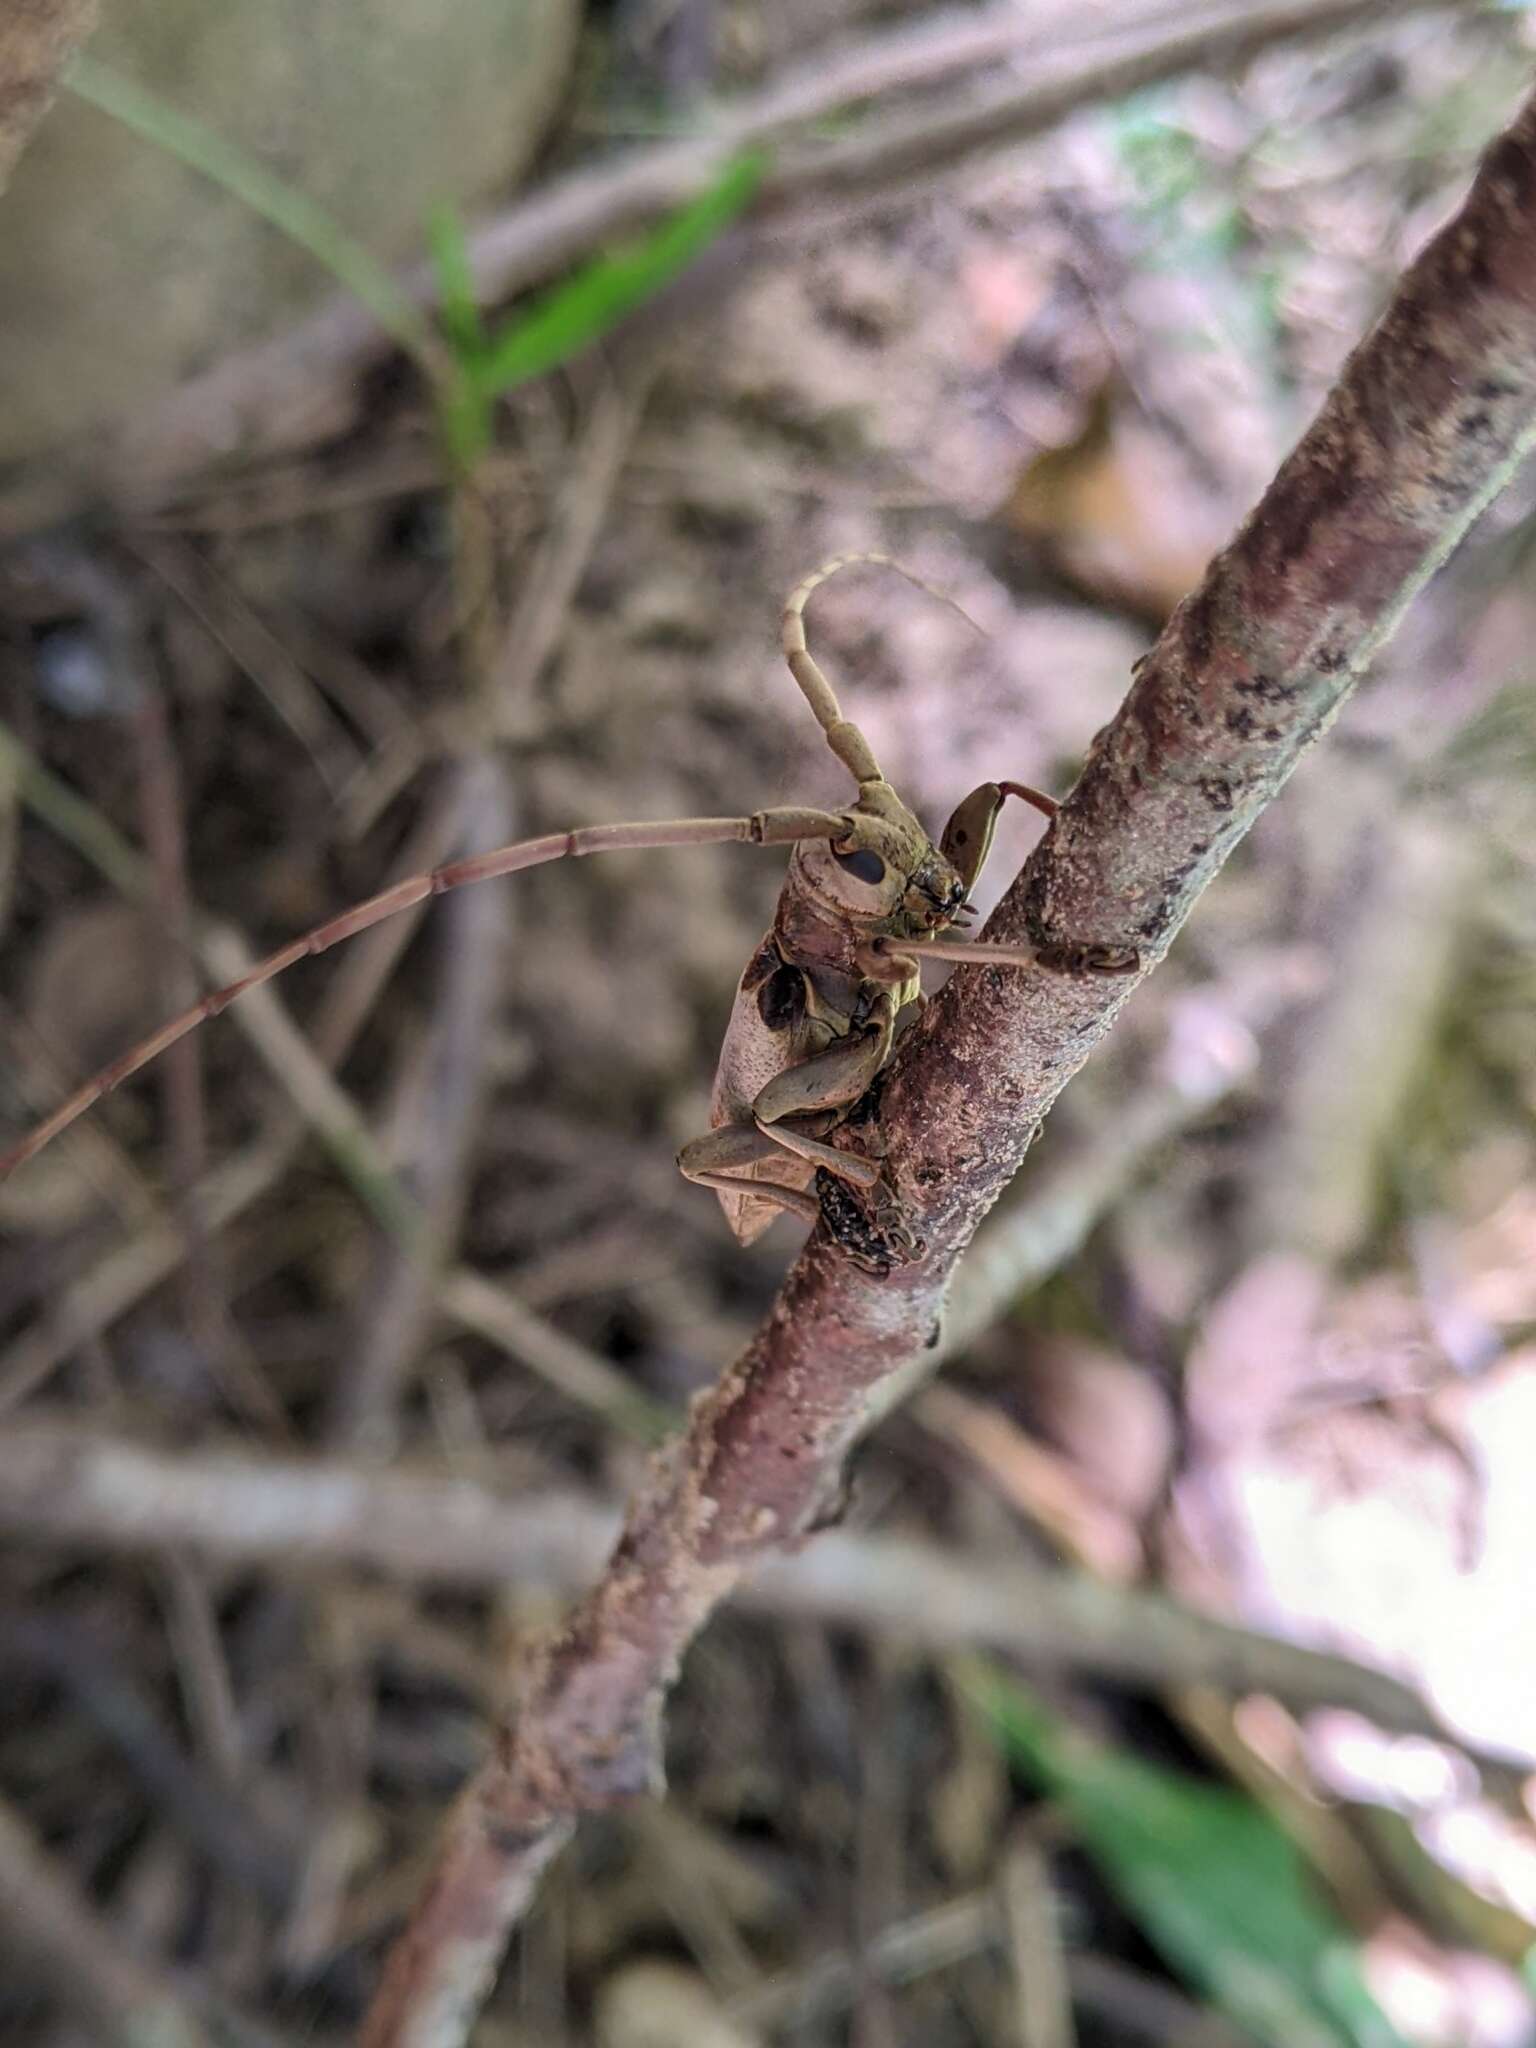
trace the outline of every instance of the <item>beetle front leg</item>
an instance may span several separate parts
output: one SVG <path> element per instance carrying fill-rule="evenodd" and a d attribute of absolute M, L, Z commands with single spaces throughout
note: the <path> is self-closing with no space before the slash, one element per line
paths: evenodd
<path fill-rule="evenodd" d="M 1014 796 L 1034 807 L 1049 820 L 1054 818 L 1059 807 L 1054 799 L 1020 782 L 986 782 L 961 801 L 951 817 L 940 840 L 940 851 L 963 878 L 967 891 L 974 885 L 989 853 L 999 813 L 1007 797 Z"/>

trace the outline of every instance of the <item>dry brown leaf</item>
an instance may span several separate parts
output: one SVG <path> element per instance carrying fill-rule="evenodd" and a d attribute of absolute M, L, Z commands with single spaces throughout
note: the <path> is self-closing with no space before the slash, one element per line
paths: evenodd
<path fill-rule="evenodd" d="M 1092 397 L 1083 426 L 1072 443 L 1040 452 L 1022 471 L 1000 513 L 1005 524 L 1036 547 L 1058 571 L 1095 598 L 1132 610 L 1158 625 L 1200 578 L 1213 553 L 1231 536 L 1230 508 L 1203 490 L 1172 438 L 1113 384 L 1105 384 Z"/>
<path fill-rule="evenodd" d="M 964 1450 L 1007 1501 L 1047 1533 L 1066 1556 L 1114 1584 L 1127 1584 L 1140 1576 L 1144 1562 L 1140 1536 L 1134 1526 L 1099 1498 L 1067 1461 L 1031 1438 L 1005 1415 L 948 1387 L 936 1386 L 922 1396 L 915 1409 L 923 1425 Z"/>
<path fill-rule="evenodd" d="M 1061 1453 L 1073 1463 L 1092 1492 L 1132 1522 L 1139 1522 L 1160 1499 L 1175 1452 L 1173 1421 L 1167 1401 L 1148 1373 L 1124 1358 L 1074 1337 L 1046 1336 L 1031 1341 L 1028 1386 L 1033 1420 Z"/>

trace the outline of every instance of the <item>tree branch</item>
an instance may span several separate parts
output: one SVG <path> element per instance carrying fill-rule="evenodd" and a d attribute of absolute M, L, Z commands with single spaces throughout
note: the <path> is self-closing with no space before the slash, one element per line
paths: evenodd
<path fill-rule="evenodd" d="M 361 2039 L 367 2048 L 457 2044 L 490 1983 L 509 1930 L 577 1816 L 658 1786 L 661 1702 L 692 1635 L 751 1563 L 814 1526 L 875 1385 L 938 1335 L 943 1289 L 975 1226 L 1019 1166 L 1046 1112 L 1168 946 L 1200 893 L 1346 699 L 1361 669 L 1512 469 L 1536 432 L 1536 100 L 1488 152 L 1462 213 L 1426 248 L 1245 527 L 1170 620 L 1058 818 L 993 919 L 988 936 L 1032 945 L 1057 968 L 1027 975 L 979 968 L 957 974 L 907 1041 L 882 1097 L 888 1177 L 927 1255 L 882 1281 L 855 1266 L 821 1225 L 794 1266 L 763 1331 L 695 1409 L 687 1435 L 661 1455 L 600 1582 L 520 1669 L 517 1708 L 450 1817 L 427 1888 L 393 1954 Z M 1134 952 L 1136 971 L 1109 976 L 1082 969 Z"/>

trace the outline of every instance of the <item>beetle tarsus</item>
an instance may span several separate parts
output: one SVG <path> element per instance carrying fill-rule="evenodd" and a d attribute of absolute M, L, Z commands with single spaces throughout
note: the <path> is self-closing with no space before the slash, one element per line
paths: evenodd
<path fill-rule="evenodd" d="M 841 1251 L 859 1268 L 879 1278 L 887 1278 L 895 1268 L 921 1258 L 925 1242 L 912 1231 L 888 1183 L 883 1182 L 871 1192 L 867 1209 L 849 1184 L 823 1169 L 818 1171 L 815 1182 L 822 1218 Z"/>

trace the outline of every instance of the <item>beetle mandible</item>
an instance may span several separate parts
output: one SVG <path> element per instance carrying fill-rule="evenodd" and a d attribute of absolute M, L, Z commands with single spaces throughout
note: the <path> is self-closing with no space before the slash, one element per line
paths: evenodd
<path fill-rule="evenodd" d="M 716 1190 L 733 1233 L 747 1245 L 784 1209 L 813 1222 L 822 1212 L 813 1184 L 846 1216 L 880 1184 L 881 1165 L 830 1143 L 889 1059 L 902 1013 L 919 998 L 919 958 L 1012 967 L 1037 963 L 1030 950 L 949 936 L 973 914 L 967 896 L 982 869 L 1002 804 L 1013 795 L 1053 818 L 1055 800 L 1017 781 L 984 782 L 960 803 L 936 845 L 884 777 L 860 729 L 843 717 L 834 692 L 807 650 L 803 612 L 810 595 L 830 576 L 855 563 L 884 565 L 929 589 L 890 556 L 867 552 L 836 556 L 799 583 L 786 602 L 780 639 L 789 667 L 836 756 L 857 783 L 857 800 L 838 812 L 790 805 L 741 816 L 586 826 L 521 841 L 400 881 L 269 954 L 240 978 L 206 995 L 92 1077 L 0 1158 L 2 1180 L 124 1080 L 254 986 L 434 895 L 561 858 L 637 848 L 741 842 L 792 847 L 774 921 L 739 983 L 719 1063 L 707 1135 L 683 1147 L 677 1163 L 689 1179 Z M 1132 964 L 1094 950 L 1070 971 L 1124 972 Z M 858 1224 L 835 1234 L 857 1256 Z M 903 1243 L 899 1222 L 874 1263 Z"/>

